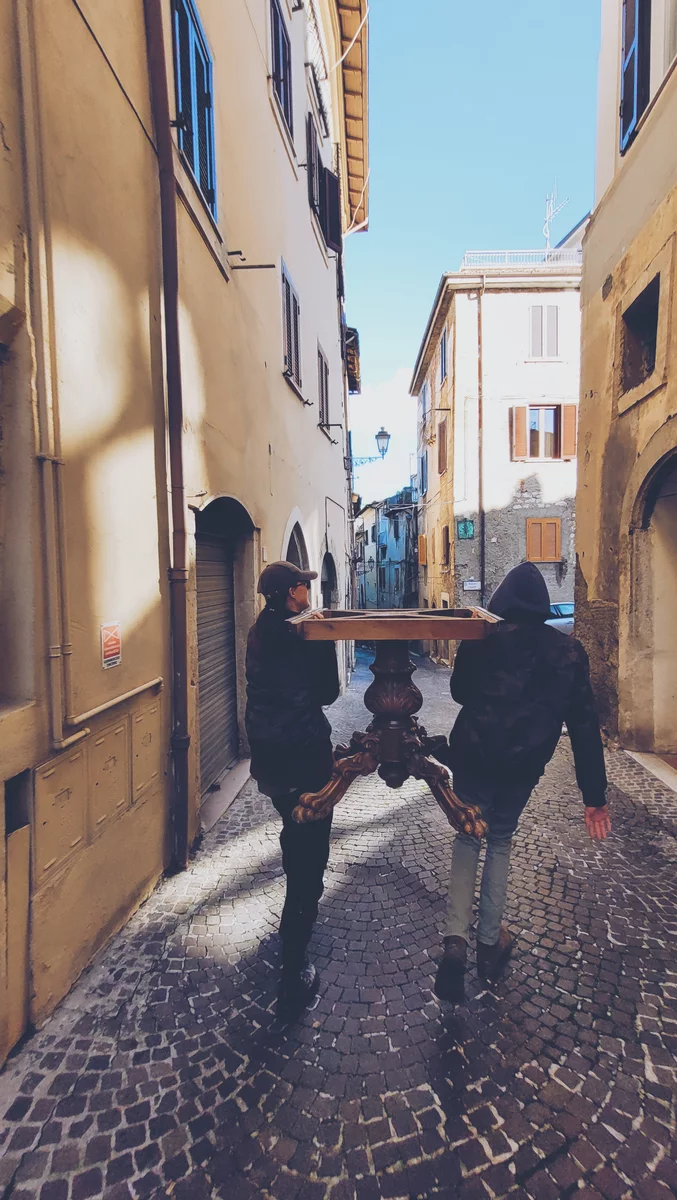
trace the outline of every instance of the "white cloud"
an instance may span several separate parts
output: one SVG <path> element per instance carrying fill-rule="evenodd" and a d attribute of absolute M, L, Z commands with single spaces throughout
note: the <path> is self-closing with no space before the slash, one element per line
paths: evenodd
<path fill-rule="evenodd" d="M 357 468 L 355 472 L 355 487 L 364 502 L 381 499 L 393 494 L 408 484 L 416 463 L 416 433 L 417 401 L 408 392 L 411 375 L 409 368 L 400 368 L 389 381 L 363 387 L 362 395 L 350 397 L 350 427 L 352 431 L 352 449 L 355 458 L 377 455 L 375 436 L 382 425 L 392 436 L 385 460 Z"/>

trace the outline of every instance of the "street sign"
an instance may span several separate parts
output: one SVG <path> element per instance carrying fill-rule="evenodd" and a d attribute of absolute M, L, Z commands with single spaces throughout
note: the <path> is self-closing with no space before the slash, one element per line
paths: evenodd
<path fill-rule="evenodd" d="M 463 590 L 467 592 L 476 591 L 481 591 L 481 582 L 477 580 L 467 580 L 463 582 Z"/>

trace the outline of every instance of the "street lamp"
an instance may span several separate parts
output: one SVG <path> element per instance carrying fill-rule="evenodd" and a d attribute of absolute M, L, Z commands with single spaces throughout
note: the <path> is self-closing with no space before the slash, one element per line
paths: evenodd
<path fill-rule="evenodd" d="M 375 436 L 378 451 L 378 455 L 365 457 L 351 458 L 352 468 L 357 467 L 384 459 L 389 447 L 391 436 L 382 425 L 382 427 Z"/>

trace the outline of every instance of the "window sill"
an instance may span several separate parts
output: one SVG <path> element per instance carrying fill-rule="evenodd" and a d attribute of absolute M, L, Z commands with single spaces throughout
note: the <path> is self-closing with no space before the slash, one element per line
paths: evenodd
<path fill-rule="evenodd" d="M 562 364 L 565 360 L 560 357 L 551 357 L 544 356 L 540 357 L 528 357 L 524 359 L 525 364 Z"/>
<path fill-rule="evenodd" d="M 269 99 L 275 120 L 280 132 L 284 146 L 296 179 L 300 178 L 297 155 L 293 137 L 290 131 L 283 111 L 273 85 L 272 77 L 268 76 Z"/>
<path fill-rule="evenodd" d="M 305 398 L 301 390 L 295 381 L 287 372 L 283 371 L 282 374 L 287 384 L 300 402 L 305 406 L 312 406 L 313 403 Z"/>
<path fill-rule="evenodd" d="M 220 270 L 228 281 L 231 275 L 223 236 L 184 157 L 174 142 L 174 170 L 178 195 Z"/>
<path fill-rule="evenodd" d="M 545 458 L 513 458 L 512 461 L 519 464 L 534 465 L 560 464 L 565 463 L 576 462 L 576 456 Z"/>
<path fill-rule="evenodd" d="M 330 442 L 331 444 L 335 445 L 339 444 L 338 440 L 333 437 L 330 430 L 329 426 L 322 423 L 318 423 L 318 427 L 325 436 Z"/>

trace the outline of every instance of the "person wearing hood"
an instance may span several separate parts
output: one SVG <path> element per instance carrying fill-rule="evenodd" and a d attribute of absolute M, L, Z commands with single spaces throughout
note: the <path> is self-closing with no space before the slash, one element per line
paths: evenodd
<path fill-rule="evenodd" d="M 521 814 L 553 754 L 566 722 L 574 756 L 577 782 L 584 800 L 586 825 L 592 839 L 604 839 L 611 828 L 606 799 L 607 780 L 598 718 L 590 681 L 588 657 L 580 642 L 545 623 L 550 614 L 550 598 L 543 576 L 534 564 L 525 562 L 510 571 L 492 597 L 488 610 L 502 619 L 482 642 L 460 642 L 450 683 L 451 695 L 462 707 L 450 735 L 445 761 L 452 768 L 454 789 L 464 802 L 478 806 L 487 822 L 486 855 L 481 881 L 477 931 L 477 966 L 480 977 L 494 981 L 499 978 L 512 952 L 513 938 L 502 922 L 506 899 L 512 838 Z M 481 841 L 459 833 L 454 842 L 444 956 L 437 972 L 434 991 L 439 998 L 458 1003 L 464 1000 L 464 980 L 469 934 Z"/>
<path fill-rule="evenodd" d="M 251 751 L 251 773 L 261 793 L 269 797 L 283 822 L 280 840 L 286 883 L 286 896 L 280 924 L 282 943 L 282 971 L 277 1003 L 277 1017 L 288 1022 L 296 1018 L 316 995 L 320 979 L 306 954 L 323 890 L 323 878 L 328 860 L 332 817 L 306 824 L 297 824 L 291 815 L 302 793 L 319 791 L 329 781 L 333 768 L 331 727 L 322 709 L 336 700 L 341 690 L 334 642 L 308 642 L 298 636 L 287 620 L 309 608 L 308 586 L 318 573 L 301 569 L 288 561 L 270 563 L 261 574 L 258 589 L 267 603 L 249 632 L 246 659 L 247 697 L 245 724 Z"/>

